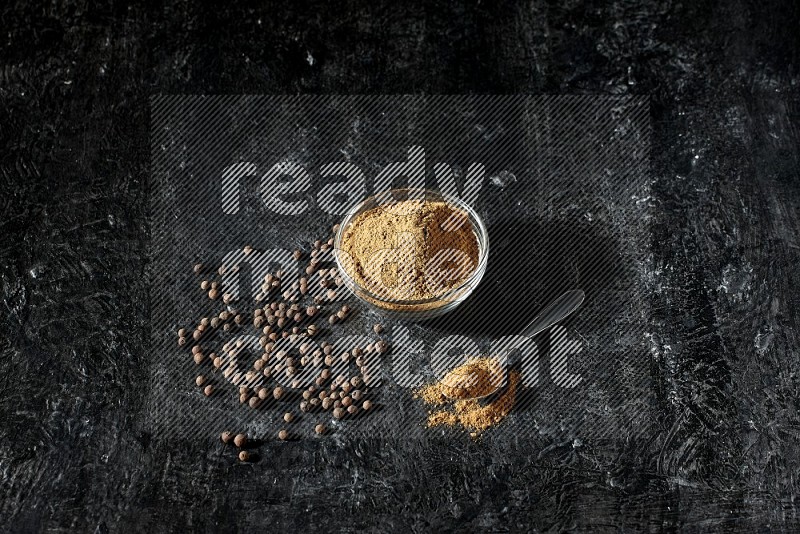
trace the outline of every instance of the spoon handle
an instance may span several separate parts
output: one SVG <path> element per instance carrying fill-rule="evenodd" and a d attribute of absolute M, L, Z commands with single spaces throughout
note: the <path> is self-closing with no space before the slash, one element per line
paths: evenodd
<path fill-rule="evenodd" d="M 568 316 L 578 308 L 582 303 L 585 297 L 584 291 L 580 290 L 570 290 L 563 294 L 551 303 L 538 315 L 528 325 L 522 332 L 522 336 L 532 337 Z"/>

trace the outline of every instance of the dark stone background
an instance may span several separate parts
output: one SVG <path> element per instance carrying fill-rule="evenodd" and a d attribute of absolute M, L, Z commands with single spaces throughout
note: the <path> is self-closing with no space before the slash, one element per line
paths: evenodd
<path fill-rule="evenodd" d="M 417 7 L 398 2 L 290 4 L 237 3 L 206 10 L 186 1 L 161 10 L 75 1 L 36 7 L 21 1 L 0 6 L 0 134 L 2 323 L 0 327 L 0 524 L 8 531 L 277 531 L 289 528 L 332 531 L 721 530 L 796 529 L 800 417 L 798 413 L 798 242 L 800 83 L 798 64 L 800 8 L 795 2 L 673 2 L 427 3 Z M 614 444 L 573 446 L 573 442 L 486 452 L 479 443 L 435 439 L 387 447 L 383 441 L 358 441 L 343 449 L 331 441 L 263 445 L 263 462 L 241 466 L 217 443 L 176 440 L 135 430 L 146 388 L 149 303 L 147 281 L 149 138 L 148 96 L 155 93 L 589 93 L 652 95 L 654 200 L 653 377 L 656 388 L 652 417 L 659 431 L 634 439 L 622 434 Z"/>

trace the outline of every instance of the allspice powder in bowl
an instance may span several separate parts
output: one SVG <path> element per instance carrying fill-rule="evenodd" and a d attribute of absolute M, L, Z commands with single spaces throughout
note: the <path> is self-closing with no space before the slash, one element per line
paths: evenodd
<path fill-rule="evenodd" d="M 335 237 L 336 261 L 345 284 L 359 299 L 386 315 L 407 320 L 424 320 L 444 314 L 464 301 L 479 283 L 485 271 L 488 259 L 488 233 L 482 220 L 472 208 L 458 198 L 428 189 L 394 189 L 368 198 L 353 208 L 343 220 Z"/>

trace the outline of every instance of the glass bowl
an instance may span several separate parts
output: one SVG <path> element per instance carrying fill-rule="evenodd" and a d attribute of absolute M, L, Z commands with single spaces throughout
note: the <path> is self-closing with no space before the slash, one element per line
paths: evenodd
<path fill-rule="evenodd" d="M 341 222 L 334 238 L 334 253 L 338 271 L 346 287 L 360 300 L 373 309 L 390 318 L 412 321 L 420 321 L 440 316 L 454 309 L 470 295 L 480 282 L 486 270 L 489 252 L 488 232 L 483 221 L 473 208 L 458 198 L 435 190 L 414 188 L 402 188 L 383 192 L 367 198 L 351 209 Z M 359 283 L 348 269 L 353 269 L 353 265 L 347 254 L 342 253 L 342 241 L 348 227 L 357 216 L 364 212 L 379 206 L 379 202 L 384 205 L 390 194 L 399 201 L 411 198 L 429 201 L 443 201 L 464 214 L 477 240 L 478 248 L 478 261 L 472 272 L 458 285 L 432 298 L 413 300 L 394 299 L 371 291 Z"/>

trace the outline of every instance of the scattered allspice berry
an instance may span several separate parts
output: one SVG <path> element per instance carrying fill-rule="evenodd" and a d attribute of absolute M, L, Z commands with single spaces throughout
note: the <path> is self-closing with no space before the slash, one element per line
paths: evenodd
<path fill-rule="evenodd" d="M 343 418 L 345 414 L 345 410 L 342 408 L 338 408 L 338 407 L 334 409 L 333 414 L 334 418 L 339 419 Z"/>
<path fill-rule="evenodd" d="M 373 408 L 373 404 L 371 401 L 367 400 L 363 402 L 362 406 L 363 410 L 367 411 Z"/>
<path fill-rule="evenodd" d="M 293 421 L 294 417 L 294 415 L 290 412 L 288 412 L 284 414 L 283 418 L 286 423 L 290 423 Z"/>
<path fill-rule="evenodd" d="M 196 385 L 199 386 L 203 386 L 204 383 L 205 385 L 206 379 L 203 375 L 198 375 L 196 378 Z"/>
<path fill-rule="evenodd" d="M 316 434 L 321 435 L 325 433 L 326 432 L 326 428 L 325 425 L 320 423 L 315 426 L 315 430 Z"/>
<path fill-rule="evenodd" d="M 247 438 L 245 434 L 237 434 L 234 438 L 233 440 L 234 444 L 237 448 L 241 448 L 245 446 L 247 443 Z"/>
<path fill-rule="evenodd" d="M 287 440 L 289 436 L 288 431 L 284 429 L 283 429 L 279 431 L 278 436 L 280 440 Z"/>
<path fill-rule="evenodd" d="M 384 328 L 382 324 L 378 323 L 373 326 L 373 331 L 377 334 L 379 334 L 384 331 L 383 330 Z"/>
<path fill-rule="evenodd" d="M 212 385 L 208 385 L 204 388 L 204 392 L 205 396 L 209 397 L 214 393 L 214 389 Z"/>
<path fill-rule="evenodd" d="M 203 265 L 200 263 L 194 265 L 193 269 L 196 274 L 200 273 L 203 269 Z"/>
<path fill-rule="evenodd" d="M 246 245 L 243 249 L 243 251 L 245 255 L 249 255 L 253 250 L 253 247 L 249 245 Z"/>
<path fill-rule="evenodd" d="M 233 439 L 234 435 L 229 431 L 223 431 L 221 434 L 221 441 L 226 444 L 228 443 Z"/>
<path fill-rule="evenodd" d="M 248 451 L 244 450 L 240 451 L 238 455 L 238 459 L 243 462 L 247 462 L 250 461 L 251 457 L 250 453 Z"/>

